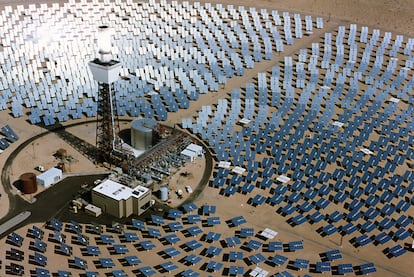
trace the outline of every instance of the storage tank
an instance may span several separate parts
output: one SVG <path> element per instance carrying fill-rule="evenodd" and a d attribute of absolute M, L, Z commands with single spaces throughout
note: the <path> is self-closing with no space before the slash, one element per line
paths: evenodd
<path fill-rule="evenodd" d="M 131 122 L 131 146 L 138 150 L 146 150 L 150 149 L 153 145 L 155 129 L 157 125 L 157 121 L 153 119 L 147 118 L 143 118 L 141 119 L 137 119 Z"/>
<path fill-rule="evenodd" d="M 37 191 L 37 187 L 36 174 L 32 173 L 25 173 L 20 176 L 20 180 L 22 185 L 22 193 L 27 194 L 31 194 L 36 192 Z"/>
<path fill-rule="evenodd" d="M 168 189 L 169 191 L 168 185 L 162 185 L 164 186 L 160 186 L 160 200 L 163 201 L 167 201 L 168 199 Z"/>

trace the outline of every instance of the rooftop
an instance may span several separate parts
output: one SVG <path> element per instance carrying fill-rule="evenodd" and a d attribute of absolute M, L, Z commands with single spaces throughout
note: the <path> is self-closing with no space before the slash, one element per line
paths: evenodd
<path fill-rule="evenodd" d="M 132 196 L 138 198 L 145 194 L 149 189 L 142 186 L 138 186 L 133 189 L 109 179 L 107 179 L 95 187 L 93 190 L 94 191 L 101 194 L 106 196 L 115 200 L 126 200 Z"/>

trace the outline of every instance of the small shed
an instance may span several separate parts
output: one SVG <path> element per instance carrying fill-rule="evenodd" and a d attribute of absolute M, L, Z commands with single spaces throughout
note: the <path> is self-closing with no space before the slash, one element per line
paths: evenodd
<path fill-rule="evenodd" d="M 102 212 L 101 208 L 98 207 L 94 205 L 90 204 L 89 203 L 86 207 L 85 205 L 85 210 L 87 213 L 92 215 L 96 217 L 100 216 L 102 213 Z"/>
<path fill-rule="evenodd" d="M 46 188 L 51 187 L 49 186 L 53 185 L 58 182 L 62 179 L 62 170 L 57 168 L 50 168 L 50 169 L 37 176 L 37 182 L 40 186 L 41 185 Z"/>

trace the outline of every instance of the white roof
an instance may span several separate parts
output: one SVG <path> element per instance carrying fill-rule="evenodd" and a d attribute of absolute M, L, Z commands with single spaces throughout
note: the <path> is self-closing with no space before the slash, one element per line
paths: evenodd
<path fill-rule="evenodd" d="M 54 167 L 52 168 L 51 168 L 37 176 L 38 179 L 45 180 L 58 175 L 61 176 L 62 174 L 62 170 Z"/>
<path fill-rule="evenodd" d="M 94 188 L 92 190 L 106 196 L 115 200 L 126 200 L 132 196 L 133 197 L 139 198 L 140 196 L 148 191 L 148 188 L 146 188 L 142 186 L 138 186 L 133 189 L 109 179 L 107 179 Z"/>
<path fill-rule="evenodd" d="M 90 204 L 89 204 L 85 206 L 85 209 L 93 212 L 101 212 L 101 208 L 98 207 L 94 205 Z"/>
<path fill-rule="evenodd" d="M 190 143 L 192 144 L 190 144 L 185 148 L 187 149 L 194 152 L 201 152 L 203 148 L 201 148 L 203 147 L 196 144 Z"/>
<path fill-rule="evenodd" d="M 132 190 L 132 196 L 136 198 L 142 197 L 141 196 L 149 191 L 149 189 L 143 186 L 137 185 L 139 186 L 137 186 L 133 189 Z"/>
<path fill-rule="evenodd" d="M 131 189 L 123 185 L 108 179 L 107 179 L 94 188 L 93 187 L 93 191 L 97 192 L 115 200 L 128 199 L 131 195 Z"/>
<path fill-rule="evenodd" d="M 197 153 L 193 151 L 186 149 L 185 148 L 182 152 L 181 150 L 181 154 L 189 157 L 196 157 L 197 155 Z"/>

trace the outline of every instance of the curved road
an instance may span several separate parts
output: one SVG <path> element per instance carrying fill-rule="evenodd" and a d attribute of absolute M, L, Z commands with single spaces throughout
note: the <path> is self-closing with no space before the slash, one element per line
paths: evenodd
<path fill-rule="evenodd" d="M 12 187 L 10 180 L 9 175 L 13 161 L 22 150 L 36 140 L 48 134 L 52 131 L 56 132 L 71 127 L 93 122 L 95 121 L 93 120 L 78 122 L 63 126 L 59 125 L 49 129 L 47 131 L 32 137 L 22 143 L 8 156 L 1 173 L 1 182 L 9 199 L 9 210 L 6 216 L 0 220 L 0 224 L 3 224 L 24 211 L 31 211 L 31 216 L 27 220 L 20 222 L 12 228 L 14 230 L 30 222 L 45 222 L 59 211 L 64 204 L 71 200 L 72 196 L 78 192 L 82 183 L 86 181 L 86 182 L 97 179 L 96 176 L 99 176 L 103 174 L 92 175 L 92 177 L 82 176 L 82 182 L 76 185 L 69 185 L 76 183 L 74 177 L 66 178 L 60 182 L 58 186 L 54 186 L 36 196 L 37 200 L 35 203 L 31 204 L 24 200 L 19 196 L 11 193 Z M 4 232 L 0 237 L 0 238 L 4 236 Z M 56 190 L 59 187 L 59 191 Z"/>
<path fill-rule="evenodd" d="M 52 217 L 57 217 L 67 221 L 72 220 L 82 223 L 90 223 L 91 217 L 83 213 L 73 214 L 66 208 L 76 194 L 82 189 L 82 185 L 86 183 L 91 184 L 97 179 L 104 179 L 107 173 L 99 173 L 92 175 L 88 175 L 69 177 L 65 178 L 57 184 L 49 188 L 36 196 L 36 201 L 31 204 L 24 200 L 19 196 L 11 193 L 12 187 L 9 177 L 10 168 L 17 155 L 26 147 L 39 138 L 46 135 L 51 131 L 56 132 L 61 131 L 67 128 L 93 122 L 93 120 L 74 123 L 64 126 L 58 126 L 40 134 L 30 138 L 19 145 L 9 156 L 6 161 L 1 174 L 1 180 L 9 199 L 10 204 L 8 214 L 0 220 L 0 238 L 5 236 L 7 230 L 1 231 L 2 223 L 10 231 L 15 230 L 29 223 L 42 222 L 46 222 Z M 208 183 L 213 167 L 213 160 L 208 147 L 205 146 L 203 142 L 197 139 L 203 145 L 206 150 L 205 156 L 206 158 L 206 164 L 202 179 L 194 191 L 182 204 L 190 202 L 197 198 Z M 130 218 L 120 219 L 106 215 L 98 218 L 93 218 L 92 220 L 98 223 L 106 224 L 114 220 L 120 222 L 127 222 Z M 15 220 L 23 211 L 29 211 L 32 213 L 25 218 L 20 220 Z M 154 210 L 156 212 L 158 207 L 162 208 L 163 212 L 167 211 L 171 208 L 167 205 L 158 203 Z M 13 226 L 9 225 L 14 222 Z M 124 119 L 123 121 L 131 121 Z M 143 217 L 147 217 L 144 213 Z"/>

